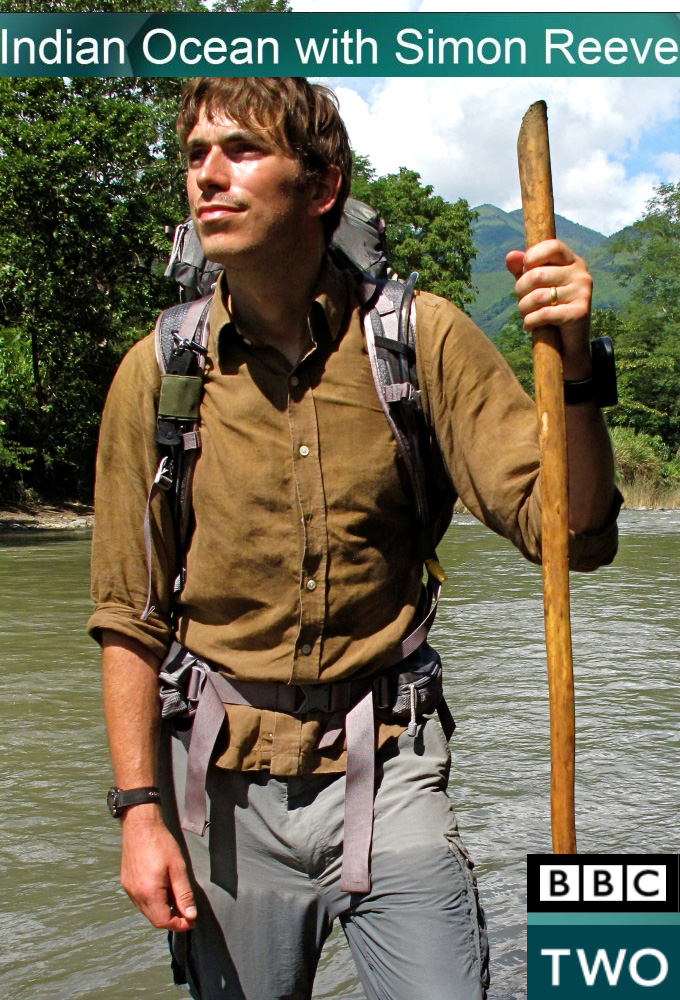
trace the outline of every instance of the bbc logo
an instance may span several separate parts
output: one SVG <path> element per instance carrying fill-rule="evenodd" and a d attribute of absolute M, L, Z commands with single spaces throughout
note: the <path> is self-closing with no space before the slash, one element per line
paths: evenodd
<path fill-rule="evenodd" d="M 527 912 L 595 912 L 679 912 L 680 878 L 680 859 L 678 855 L 529 855 L 527 859 Z"/>
<path fill-rule="evenodd" d="M 540 864 L 539 897 L 542 902 L 645 902 L 665 902 L 667 898 L 666 891 L 666 865 L 618 864 L 604 866 L 600 864 L 568 865 Z"/>

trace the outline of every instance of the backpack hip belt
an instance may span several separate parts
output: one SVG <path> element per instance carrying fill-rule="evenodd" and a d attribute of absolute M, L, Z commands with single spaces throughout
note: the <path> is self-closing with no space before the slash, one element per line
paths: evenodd
<path fill-rule="evenodd" d="M 298 715 L 320 711 L 328 716 L 317 744 L 319 751 L 333 745 L 345 729 L 347 754 L 343 857 L 340 885 L 343 891 L 363 893 L 370 890 L 370 848 L 372 836 L 375 783 L 375 716 L 388 719 L 409 717 L 408 735 L 416 737 L 418 718 L 436 710 L 448 741 L 456 727 L 443 696 L 441 658 L 422 638 L 423 624 L 394 649 L 383 670 L 375 677 L 316 685 L 290 685 L 279 682 L 248 682 L 229 679 L 177 642 L 173 642 L 159 675 L 163 719 L 192 716 L 193 722 L 189 746 L 182 829 L 202 837 L 207 827 L 206 777 L 213 751 L 226 717 L 224 704 L 237 704 Z"/>

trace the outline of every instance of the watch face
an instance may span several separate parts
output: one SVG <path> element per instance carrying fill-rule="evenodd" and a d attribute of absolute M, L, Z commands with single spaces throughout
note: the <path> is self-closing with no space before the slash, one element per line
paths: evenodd
<path fill-rule="evenodd" d="M 118 814 L 118 795 L 120 790 L 117 788 L 111 788 L 107 795 L 107 805 L 111 815 L 115 818 Z"/>

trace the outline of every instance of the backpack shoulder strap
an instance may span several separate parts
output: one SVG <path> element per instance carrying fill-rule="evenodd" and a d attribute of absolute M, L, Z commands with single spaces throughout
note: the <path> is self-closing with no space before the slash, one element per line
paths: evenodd
<path fill-rule="evenodd" d="M 426 460 L 429 468 L 432 445 L 431 432 L 422 407 L 416 364 L 415 310 L 413 296 L 418 274 L 414 272 L 407 282 L 363 279 L 358 290 L 363 307 L 363 323 L 367 348 L 378 398 L 391 428 L 412 484 L 418 528 L 418 548 L 428 573 L 424 618 L 414 630 L 395 647 L 388 663 L 396 663 L 410 655 L 426 638 L 436 615 L 441 591 L 446 575 L 437 558 L 436 547 L 439 518 L 431 518 L 428 502 Z"/>
<path fill-rule="evenodd" d="M 420 546 L 424 561 L 434 558 L 434 541 L 428 506 L 425 461 L 430 448 L 430 434 L 423 412 L 417 374 L 416 361 L 415 312 L 413 298 L 413 290 L 418 276 L 415 272 L 407 282 L 363 279 L 359 287 L 359 297 L 363 304 L 363 324 L 368 353 L 378 397 L 394 436 L 412 485 L 420 534 Z"/>
<path fill-rule="evenodd" d="M 449 519 L 445 510 L 440 510 L 434 517 L 428 503 L 428 468 L 431 474 L 433 451 L 433 435 L 423 406 L 416 365 L 416 314 L 413 295 L 418 274 L 414 272 L 406 283 L 395 280 L 374 280 L 365 275 L 357 289 L 363 308 L 363 323 L 367 348 L 377 393 L 411 481 L 419 530 L 419 549 L 429 573 L 442 583 L 445 575 L 436 558 L 436 545 Z"/>
<path fill-rule="evenodd" d="M 160 314 L 155 325 L 155 341 L 156 357 L 161 375 L 161 389 L 158 405 L 156 439 L 160 454 L 158 469 L 148 495 L 144 520 L 144 535 L 148 574 L 147 604 L 141 616 L 145 621 L 154 609 L 152 604 L 150 505 L 156 493 L 162 490 L 168 494 L 172 510 L 178 566 L 174 589 L 176 593 L 181 590 L 186 576 L 185 559 L 191 513 L 191 488 L 194 466 L 200 447 L 200 406 L 208 336 L 208 316 L 212 295 L 201 299 L 171 307 Z"/>
<path fill-rule="evenodd" d="M 171 307 L 160 314 L 155 326 L 155 340 L 156 356 L 161 376 L 161 389 L 159 401 L 156 439 L 161 448 L 173 448 L 182 444 L 185 450 L 195 450 L 199 443 L 197 438 L 203 374 L 207 350 L 208 330 L 208 318 L 211 296 L 207 296 L 201 299 Z M 184 440 L 187 434 L 194 435 L 188 440 Z"/>
<path fill-rule="evenodd" d="M 156 356 L 161 376 L 172 370 L 170 361 L 172 354 L 180 352 L 185 348 L 193 349 L 198 354 L 200 368 L 203 368 L 208 335 L 207 318 L 212 295 L 208 295 L 194 301 L 181 303 L 164 310 L 159 314 L 155 327 L 155 340 Z"/>

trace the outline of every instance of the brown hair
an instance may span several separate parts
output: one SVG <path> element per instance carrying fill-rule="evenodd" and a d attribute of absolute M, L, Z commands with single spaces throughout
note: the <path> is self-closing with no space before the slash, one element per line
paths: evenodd
<path fill-rule="evenodd" d="M 339 114 L 337 101 L 334 94 L 323 86 L 310 84 L 303 78 L 198 78 L 188 81 L 183 90 L 181 106 L 176 125 L 182 151 L 202 109 L 210 121 L 221 111 L 240 125 L 255 131 L 267 131 L 276 149 L 297 159 L 302 167 L 302 182 L 307 183 L 321 174 L 331 165 L 337 165 L 341 171 L 342 180 L 336 204 L 321 218 L 327 243 L 339 224 L 351 184 L 352 156 L 346 129 Z"/>

